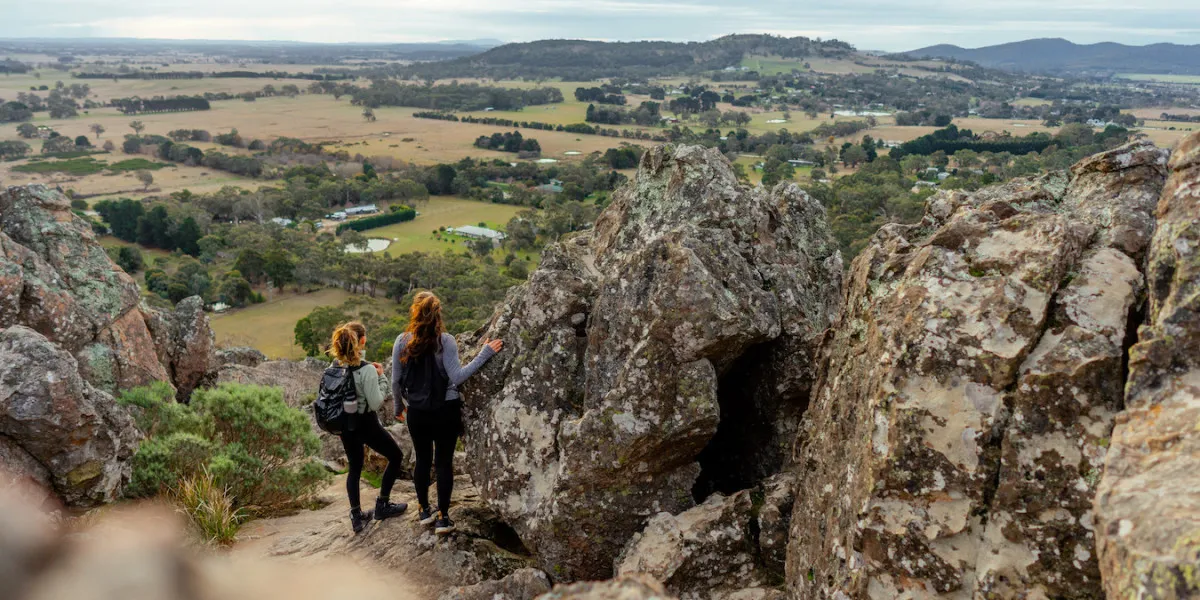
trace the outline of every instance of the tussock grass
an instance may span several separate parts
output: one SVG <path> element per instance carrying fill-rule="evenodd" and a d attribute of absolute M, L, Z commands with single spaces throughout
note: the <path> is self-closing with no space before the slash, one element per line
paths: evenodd
<path fill-rule="evenodd" d="M 229 545 L 235 541 L 236 535 L 247 515 L 240 508 L 234 508 L 232 500 L 225 489 L 216 484 L 212 475 L 207 470 L 184 480 L 173 491 L 172 495 L 181 512 L 187 515 L 200 538 L 206 543 L 218 545 Z"/>

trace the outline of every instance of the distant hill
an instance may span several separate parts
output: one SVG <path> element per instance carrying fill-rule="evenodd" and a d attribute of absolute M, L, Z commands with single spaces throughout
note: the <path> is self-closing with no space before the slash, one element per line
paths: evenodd
<path fill-rule="evenodd" d="M 1144 46 L 1130 46 L 1111 42 L 1085 45 L 1075 44 L 1063 38 L 1028 40 L 973 49 L 968 49 L 953 45 L 937 45 L 902 53 L 915 58 L 931 57 L 974 62 L 987 67 L 1029 72 L 1110 72 L 1200 74 L 1200 45 L 1189 46 L 1163 43 Z"/>
<path fill-rule="evenodd" d="M 855 51 L 851 45 L 836 40 L 820 41 L 802 37 L 789 38 L 767 35 L 731 35 L 709 41 L 684 43 L 653 41 L 627 42 L 606 42 L 579 40 L 546 40 L 502 45 L 478 54 L 435 63 L 425 63 L 404 68 L 400 75 L 428 78 L 478 77 L 505 78 L 561 77 L 568 80 L 588 80 L 604 77 L 641 77 L 692 73 L 738 65 L 746 55 L 773 55 L 791 58 L 848 56 Z"/>

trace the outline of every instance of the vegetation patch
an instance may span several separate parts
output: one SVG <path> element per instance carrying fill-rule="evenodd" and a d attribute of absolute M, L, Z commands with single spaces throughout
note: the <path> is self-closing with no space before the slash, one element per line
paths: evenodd
<path fill-rule="evenodd" d="M 13 167 L 12 171 L 16 172 L 45 174 L 50 173 L 61 173 L 79 176 L 96 174 L 108 167 L 107 163 L 88 157 L 81 157 L 64 160 L 52 161 L 38 161 Z"/>
<path fill-rule="evenodd" d="M 171 166 L 170 164 L 151 161 L 143 158 L 133 158 L 113 163 L 107 166 L 108 170 L 115 172 L 122 172 L 142 170 L 156 170 Z"/>

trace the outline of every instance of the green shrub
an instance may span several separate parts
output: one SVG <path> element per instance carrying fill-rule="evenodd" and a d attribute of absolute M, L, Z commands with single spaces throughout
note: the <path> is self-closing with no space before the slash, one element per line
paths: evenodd
<path fill-rule="evenodd" d="M 189 407 L 176 401 L 175 392 L 169 384 L 159 381 L 147 386 L 127 390 L 118 399 L 118 403 L 126 407 L 133 418 L 138 429 L 148 438 L 165 436 L 175 433 L 190 433 L 207 437 L 205 419 Z"/>
<path fill-rule="evenodd" d="M 132 477 L 126 493 L 133 497 L 149 497 L 169 492 L 178 482 L 203 470 L 213 459 L 216 445 L 207 439 L 192 433 L 177 432 L 160 437 L 147 438 L 140 445 L 132 460 Z"/>
<path fill-rule="evenodd" d="M 280 388 L 232 384 L 194 391 L 189 405 L 176 403 L 171 388 L 163 382 L 146 387 L 130 390 L 121 396 L 120 403 L 129 408 L 139 429 L 147 435 L 133 458 L 133 477 L 127 493 L 137 498 L 168 492 L 178 482 L 205 472 L 231 496 L 234 507 L 251 507 L 264 511 L 292 505 L 311 495 L 329 476 L 314 457 L 321 447 L 305 413 L 286 405 Z"/>
<path fill-rule="evenodd" d="M 397 207 L 393 206 L 391 212 L 383 213 L 343 223 L 337 227 L 336 232 L 339 234 L 346 230 L 363 231 L 396 223 L 409 221 L 415 219 L 416 215 L 416 211 L 410 207 L 406 206 Z"/>

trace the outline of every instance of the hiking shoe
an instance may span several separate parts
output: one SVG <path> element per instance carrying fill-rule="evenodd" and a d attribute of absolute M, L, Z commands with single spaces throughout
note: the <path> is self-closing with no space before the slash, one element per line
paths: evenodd
<path fill-rule="evenodd" d="M 455 526 L 448 516 L 440 515 L 439 518 L 434 522 L 435 534 L 441 536 L 447 535 L 455 531 Z"/>
<path fill-rule="evenodd" d="M 420 525 L 425 526 L 433 525 L 436 519 L 437 515 L 433 512 L 431 508 L 424 507 L 419 509 L 417 516 Z"/>
<path fill-rule="evenodd" d="M 366 512 L 355 510 L 350 513 L 352 528 L 355 534 L 357 534 L 364 530 L 369 524 L 373 517 L 373 511 L 364 511 Z"/>
<path fill-rule="evenodd" d="M 382 498 L 377 499 L 374 514 L 374 519 L 379 521 L 401 515 L 407 510 L 408 506 L 406 503 L 392 503 Z"/>

